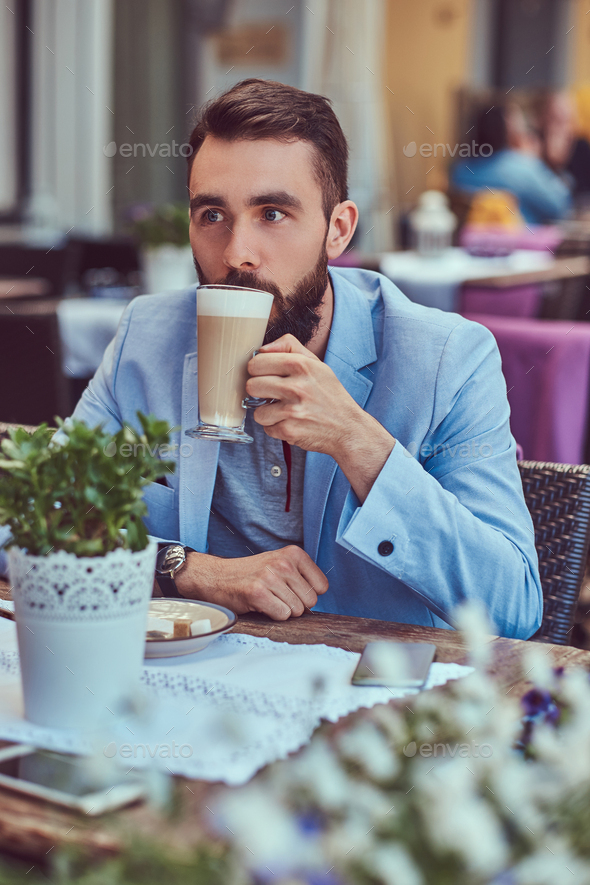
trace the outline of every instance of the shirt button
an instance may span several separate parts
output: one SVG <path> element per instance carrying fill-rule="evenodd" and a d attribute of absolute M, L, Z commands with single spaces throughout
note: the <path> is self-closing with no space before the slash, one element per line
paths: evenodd
<path fill-rule="evenodd" d="M 274 477 L 278 477 L 281 475 L 282 471 L 281 467 L 277 465 L 273 465 L 275 466 L 272 466 L 270 471 L 272 476 Z"/>
<path fill-rule="evenodd" d="M 386 540 L 379 543 L 378 548 L 378 553 L 382 556 L 388 556 L 392 553 L 394 549 L 394 544 L 390 541 Z"/>

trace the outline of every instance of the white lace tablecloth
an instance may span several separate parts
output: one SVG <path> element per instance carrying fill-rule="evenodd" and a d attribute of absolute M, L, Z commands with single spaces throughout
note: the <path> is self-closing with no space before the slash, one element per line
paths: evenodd
<path fill-rule="evenodd" d="M 47 729 L 24 720 L 15 625 L 0 618 L 0 738 L 27 743 L 63 752 L 102 753 L 108 757 L 119 756 L 126 765 L 140 768 L 151 764 L 177 775 L 237 785 L 247 782 L 263 765 L 285 757 L 308 742 L 321 720 L 335 721 L 353 711 L 417 692 L 413 691 L 351 686 L 350 681 L 360 655 L 323 645 L 293 645 L 236 633 L 219 637 L 206 649 L 192 655 L 146 662 L 143 672 L 143 702 L 125 720 L 105 721 L 101 734 L 91 739 L 71 730 Z M 434 663 L 431 667 L 426 689 L 469 674 L 471 668 L 455 664 Z"/>

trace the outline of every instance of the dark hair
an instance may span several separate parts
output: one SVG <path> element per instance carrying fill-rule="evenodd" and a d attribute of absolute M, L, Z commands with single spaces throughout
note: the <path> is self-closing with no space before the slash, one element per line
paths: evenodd
<path fill-rule="evenodd" d="M 302 139 L 315 147 L 314 171 L 321 188 L 324 213 L 328 222 L 335 206 L 348 198 L 347 176 L 348 162 L 348 145 L 340 124 L 327 98 L 277 82 L 251 78 L 242 81 L 202 107 L 189 140 L 192 150 L 187 159 L 189 188 L 193 160 L 208 135 L 226 140 L 271 138 L 286 142 Z"/>
<path fill-rule="evenodd" d="M 506 106 L 494 106 L 489 109 L 480 109 L 475 122 L 475 139 L 478 144 L 490 144 L 494 152 L 499 151 L 508 147 L 508 133 L 506 121 Z"/>

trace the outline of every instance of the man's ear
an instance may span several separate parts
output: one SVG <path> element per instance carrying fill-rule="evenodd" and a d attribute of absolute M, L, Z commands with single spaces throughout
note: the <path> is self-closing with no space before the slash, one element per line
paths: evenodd
<path fill-rule="evenodd" d="M 346 200 L 336 206 L 332 213 L 330 221 L 326 243 L 326 249 L 329 260 L 332 260 L 340 256 L 346 248 L 351 240 L 357 225 L 359 213 L 356 204 L 350 200 Z"/>

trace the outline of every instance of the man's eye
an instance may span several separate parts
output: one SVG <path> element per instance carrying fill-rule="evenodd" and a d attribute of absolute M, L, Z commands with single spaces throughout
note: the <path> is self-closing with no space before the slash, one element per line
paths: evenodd
<path fill-rule="evenodd" d="M 223 219 L 221 213 L 217 210 L 213 210 L 209 209 L 204 213 L 203 220 L 210 223 L 214 223 L 218 222 Z"/>
<path fill-rule="evenodd" d="M 285 217 L 285 213 L 283 213 L 279 210 L 273 209 L 266 209 L 264 212 L 264 216 L 265 220 L 273 222 L 278 221 Z"/>

